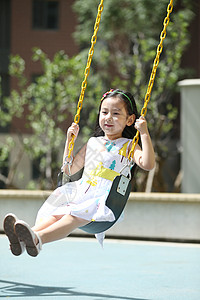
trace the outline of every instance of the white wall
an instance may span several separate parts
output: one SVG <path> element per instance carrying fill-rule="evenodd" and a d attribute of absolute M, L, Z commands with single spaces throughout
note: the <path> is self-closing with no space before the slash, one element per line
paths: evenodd
<path fill-rule="evenodd" d="M 181 143 L 182 147 L 181 160 L 181 168 L 183 172 L 183 176 L 182 187 L 181 191 L 184 193 L 200 193 L 200 79 L 193 79 L 189 80 L 184 80 L 179 83 L 180 88 L 181 92 Z"/>
<path fill-rule="evenodd" d="M 185 240 L 189 241 L 193 240 L 200 241 L 200 194 L 184 194 L 152 193 L 131 193 L 124 214 L 124 220 L 114 225 L 111 229 L 107 231 L 107 235 L 135 238 L 162 239 L 166 239 Z M 36 216 L 38 210 L 50 193 L 47 191 L 0 190 L 0 231 L 3 231 L 3 218 L 7 213 L 12 212 L 16 214 L 19 218 L 24 220 L 32 226 L 34 223 Z M 83 235 L 85 234 L 82 230 L 78 229 L 74 233 Z"/>

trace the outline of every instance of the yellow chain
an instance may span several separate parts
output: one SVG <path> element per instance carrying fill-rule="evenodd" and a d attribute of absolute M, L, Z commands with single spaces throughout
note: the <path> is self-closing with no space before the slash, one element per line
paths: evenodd
<path fill-rule="evenodd" d="M 157 48 L 157 53 L 154 61 L 153 66 L 148 85 L 147 90 L 144 101 L 144 105 L 141 111 L 141 116 L 145 116 L 147 112 L 147 106 L 150 100 L 151 94 L 156 74 L 157 68 L 159 64 L 159 59 L 163 49 L 163 42 L 166 36 L 166 29 L 168 25 L 170 20 L 169 17 L 173 9 L 173 0 L 170 0 L 170 3 L 168 4 L 167 11 L 167 15 L 163 23 L 164 26 L 162 31 L 160 35 L 160 42 Z M 130 150 L 129 156 L 129 160 L 131 157 L 133 158 L 134 151 L 137 144 L 139 140 L 139 131 L 137 131 L 137 132 L 134 138 L 133 137 L 131 152 Z"/>
<path fill-rule="evenodd" d="M 84 79 L 81 86 L 81 94 L 80 92 L 79 100 L 77 106 L 77 112 L 74 118 L 74 122 L 77 124 L 79 123 L 80 117 L 80 113 L 82 108 L 84 97 L 85 92 L 87 85 L 87 79 L 89 75 L 90 71 L 90 67 L 91 65 L 92 59 L 94 52 L 94 45 L 96 44 L 97 38 L 97 33 L 99 28 L 101 17 L 101 15 L 103 11 L 104 6 L 103 4 L 104 0 L 101 0 L 99 5 L 98 7 L 98 11 L 94 27 L 94 31 L 93 35 L 91 39 L 91 47 L 88 54 L 88 58 L 84 74 Z M 68 152 L 68 158 L 70 158 L 74 147 L 74 135 L 69 145 Z"/>

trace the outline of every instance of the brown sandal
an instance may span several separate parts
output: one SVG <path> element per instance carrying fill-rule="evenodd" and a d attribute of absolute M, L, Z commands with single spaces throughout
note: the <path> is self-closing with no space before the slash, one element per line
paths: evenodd
<path fill-rule="evenodd" d="M 17 218 L 14 214 L 10 213 L 5 216 L 3 224 L 5 234 L 6 234 L 9 240 L 10 244 L 10 249 L 13 255 L 17 256 L 21 255 L 24 251 L 25 250 L 25 246 L 23 242 L 19 240 L 19 239 L 15 232 L 15 224 L 17 220 Z"/>
<path fill-rule="evenodd" d="M 25 245 L 27 252 L 29 255 L 34 257 L 37 256 L 42 249 L 42 243 L 40 238 L 38 234 L 32 230 L 28 224 L 23 221 L 20 220 L 15 223 L 15 231 L 19 239 L 23 241 Z M 38 242 L 36 245 L 35 239 L 36 241 L 36 236 L 38 240 Z"/>

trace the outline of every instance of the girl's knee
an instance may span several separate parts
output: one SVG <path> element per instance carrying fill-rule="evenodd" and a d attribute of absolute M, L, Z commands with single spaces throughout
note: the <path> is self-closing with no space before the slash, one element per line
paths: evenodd
<path fill-rule="evenodd" d="M 77 224 L 77 227 L 85 225 L 89 223 L 91 221 L 86 220 L 76 216 L 70 215 L 69 214 L 69 218 L 71 219 L 71 222 Z"/>

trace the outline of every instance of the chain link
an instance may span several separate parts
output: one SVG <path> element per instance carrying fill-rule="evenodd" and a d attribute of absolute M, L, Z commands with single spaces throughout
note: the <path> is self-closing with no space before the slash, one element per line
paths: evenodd
<path fill-rule="evenodd" d="M 158 65 L 159 65 L 159 59 L 163 49 L 163 42 L 166 36 L 166 29 L 169 23 L 170 19 L 169 17 L 173 9 L 173 0 L 170 0 L 170 3 L 168 4 L 167 11 L 167 15 L 163 23 L 164 26 L 162 31 L 160 35 L 160 42 L 157 48 L 157 53 L 153 64 L 152 73 L 151 71 L 150 79 L 148 84 L 147 91 L 145 96 L 144 103 L 143 107 L 141 111 L 141 116 L 145 116 L 147 112 L 147 106 L 150 100 L 151 96 L 151 94 L 155 78 Z M 139 140 L 139 132 L 138 130 L 132 142 L 132 147 L 128 157 L 129 159 L 132 158 L 133 160 L 133 156 L 135 148 Z"/>
<path fill-rule="evenodd" d="M 77 106 L 77 112 L 74 118 L 74 122 L 77 124 L 79 123 L 80 119 L 80 114 L 83 104 L 84 96 L 87 85 L 87 79 L 89 75 L 90 71 L 90 67 L 91 65 L 92 59 L 94 52 L 94 46 L 97 40 L 97 33 L 99 28 L 101 17 L 101 15 L 103 11 L 104 6 L 103 4 L 104 0 L 101 0 L 101 1 L 98 7 L 98 11 L 94 27 L 94 31 L 93 35 L 91 39 L 91 47 L 88 54 L 88 58 L 84 74 L 84 79 L 81 86 L 81 92 L 79 98 L 79 100 Z M 68 148 L 68 158 L 70 158 L 74 147 L 74 136 L 73 136 Z"/>

